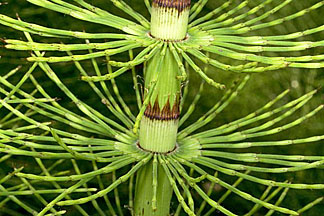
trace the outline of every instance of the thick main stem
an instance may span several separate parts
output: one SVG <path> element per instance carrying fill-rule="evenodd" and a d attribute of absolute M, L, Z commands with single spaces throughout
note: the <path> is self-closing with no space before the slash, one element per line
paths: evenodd
<path fill-rule="evenodd" d="M 178 127 L 180 95 L 181 81 L 177 78 L 182 75 L 178 64 L 169 47 L 165 48 L 167 49 L 156 54 L 147 64 L 144 71 L 145 87 L 150 86 L 152 82 L 157 82 L 154 92 L 151 97 L 140 126 L 139 140 L 139 144 L 143 149 L 151 152 L 162 153 L 170 152 L 176 148 L 176 136 Z M 190 5 L 190 0 L 153 0 L 152 7 L 151 30 L 151 35 L 158 40 L 165 41 L 166 46 L 171 42 L 182 40 L 186 38 Z"/>
<path fill-rule="evenodd" d="M 177 78 L 182 75 L 178 64 L 172 52 L 168 47 L 168 43 L 180 41 L 186 38 L 190 5 L 190 0 L 153 0 L 152 8 L 151 31 L 150 33 L 152 37 L 165 42 L 165 49 L 153 57 L 145 66 L 144 75 L 146 88 L 156 82 L 155 88 L 141 122 L 139 133 L 139 145 L 143 150 L 151 152 L 155 154 L 166 154 L 175 150 L 177 146 L 176 141 L 180 111 L 179 107 L 180 99 L 181 81 Z M 137 178 L 134 211 L 136 216 L 165 216 L 169 215 L 171 199 L 173 191 L 170 183 L 163 169 L 159 164 L 157 167 L 157 175 L 154 175 L 152 163 L 149 163 L 139 171 Z M 157 187 L 157 196 L 153 197 L 153 187 Z M 154 199 L 156 199 L 154 206 L 152 204 Z"/>
<path fill-rule="evenodd" d="M 176 149 L 176 138 L 178 126 L 179 111 L 180 89 L 181 81 L 176 78 L 180 73 L 178 66 L 170 50 L 167 48 L 164 54 L 158 53 L 149 61 L 144 72 L 145 80 L 145 86 L 149 86 L 151 82 L 156 82 L 155 90 L 151 96 L 149 104 L 144 114 L 144 116 L 141 122 L 139 134 L 139 143 L 142 148 L 147 151 L 161 153 L 166 153 Z"/>
<path fill-rule="evenodd" d="M 183 40 L 186 36 L 189 16 L 190 0 L 153 0 L 152 10 L 151 27 L 151 35 L 157 38 L 168 41 L 178 41 Z"/>
<path fill-rule="evenodd" d="M 163 168 L 160 166 L 157 167 L 158 176 L 157 177 L 157 181 L 158 185 L 156 193 L 156 207 L 153 208 L 153 183 L 152 185 L 153 177 L 153 166 L 151 161 L 139 171 L 136 181 L 135 199 L 134 206 L 135 207 L 134 211 L 136 216 L 169 216 L 170 206 L 173 191 L 170 185 L 169 180 L 164 172 Z"/>

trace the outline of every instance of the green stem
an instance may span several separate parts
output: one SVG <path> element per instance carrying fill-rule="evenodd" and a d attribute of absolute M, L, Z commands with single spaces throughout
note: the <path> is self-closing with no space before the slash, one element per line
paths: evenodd
<path fill-rule="evenodd" d="M 182 73 L 175 58 L 167 42 L 165 44 L 161 51 L 155 54 L 149 62 L 148 62 L 144 72 L 146 89 L 148 89 L 152 83 L 155 83 L 155 87 L 153 92 L 147 91 L 146 92 L 148 103 L 144 113 L 144 117 L 141 119 L 139 134 L 139 144 L 141 148 L 147 151 L 153 152 L 166 153 L 172 151 L 176 148 L 176 136 L 178 128 L 180 94 L 181 82 L 178 78 Z"/>
<path fill-rule="evenodd" d="M 190 0 L 181 0 L 177 1 L 163 0 L 153 0 L 152 11 L 151 10 L 152 15 L 151 24 L 151 34 L 152 36 L 160 39 L 169 41 L 182 40 L 186 37 L 188 24 L 189 12 Z"/>
<path fill-rule="evenodd" d="M 135 216 L 168 216 L 169 214 L 171 200 L 173 191 L 168 179 L 161 165 L 157 165 L 157 175 L 154 175 L 153 168 L 153 162 L 151 161 L 142 168 L 138 173 L 136 181 L 134 208 Z M 155 193 L 153 181 L 156 177 L 158 187 L 156 189 Z M 156 207 L 154 207 L 152 203 L 155 203 Z M 156 201 L 154 200 L 154 196 L 156 196 Z M 156 193 L 156 195 L 153 194 Z"/>
<path fill-rule="evenodd" d="M 144 116 L 141 122 L 141 131 L 140 136 L 141 147 L 147 150 L 157 152 L 168 152 L 173 151 L 176 147 L 176 141 L 178 125 L 178 120 L 167 120 L 163 121 L 159 120 L 151 119 L 145 116 Z"/>
<path fill-rule="evenodd" d="M 154 160 L 142 167 L 137 176 L 136 182 L 134 206 L 134 212 L 135 216 L 167 216 L 170 212 L 170 206 L 173 190 L 171 180 L 168 176 L 165 169 L 157 159 L 158 154 L 165 154 L 174 151 L 177 146 L 176 142 L 178 129 L 179 125 L 181 80 L 186 77 L 181 57 L 177 52 L 172 43 L 186 38 L 190 5 L 190 0 L 180 0 L 176 1 L 162 0 L 153 0 L 152 5 L 151 36 L 156 39 L 164 42 L 163 48 L 150 59 L 145 66 L 144 74 L 145 82 L 145 94 L 146 98 L 142 107 L 146 111 L 138 116 L 141 118 L 139 133 L 139 146 L 144 150 L 154 153 Z M 153 92 L 147 91 L 153 82 L 155 85 Z"/>

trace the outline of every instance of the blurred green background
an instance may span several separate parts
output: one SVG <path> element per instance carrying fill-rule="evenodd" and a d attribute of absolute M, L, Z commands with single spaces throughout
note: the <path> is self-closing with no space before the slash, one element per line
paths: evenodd
<path fill-rule="evenodd" d="M 292 90 L 281 103 L 290 101 L 314 89 L 319 88 L 324 85 L 324 69 L 286 69 L 253 75 L 245 88 L 226 110 L 205 128 L 210 128 L 227 123 L 254 111 L 286 89 Z M 116 32 L 116 30 L 103 26 L 77 20 L 33 5 L 25 1 L 19 0 L 6 0 L 7 4 L 0 5 L 0 13 L 15 17 L 17 12 L 23 20 L 55 28 L 92 32 Z M 80 80 L 80 76 L 73 63 L 63 63 L 52 65 L 58 75 L 78 97 L 100 110 L 104 110 L 99 100 L 88 86 Z M 324 7 L 296 19 L 271 28 L 252 32 L 245 35 L 271 35 L 286 34 L 301 31 L 324 24 L 323 14 Z M 292 139 L 324 134 L 324 112 L 321 112 L 301 125 L 274 136 L 262 138 L 264 140 Z M 23 65 L 22 70 L 11 79 L 12 83 L 17 83 L 30 64 L 25 59 L 31 53 L 5 50 L 0 48 L 0 76 L 19 65 Z M 307 144 L 283 148 L 262 148 L 248 149 L 260 153 L 296 154 L 315 155 L 324 155 L 323 142 Z M 296 182 L 323 183 L 324 177 L 324 171 L 320 169 L 283 175 L 272 175 L 266 177 L 281 181 L 286 179 Z M 293 208 L 299 208 L 318 197 L 324 195 L 324 191 L 301 191 L 291 190 L 282 205 Z M 203 114 L 221 98 L 223 92 L 206 86 L 198 107 L 187 123 L 193 122 Z M 131 108 L 136 112 L 136 104 L 130 72 L 116 79 L 122 95 Z M 319 0 L 295 0 L 291 4 L 265 20 L 269 21 L 289 15 L 319 2 Z M 42 81 L 43 87 L 54 97 L 60 97 L 65 106 L 75 109 L 72 103 L 65 99 L 62 93 L 45 77 L 41 71 L 37 70 L 34 74 L 38 80 Z M 243 76 L 220 70 L 210 67 L 207 73 L 217 81 L 224 83 L 228 86 Z M 313 99 L 294 115 L 280 124 L 290 121 L 308 112 L 324 102 L 324 90 L 320 89 Z M 244 201 L 236 196 L 232 196 L 226 201 L 224 206 L 240 214 L 248 211 L 252 206 L 251 202 Z M 131 18 L 113 6 L 109 0 L 89 0 L 88 2 L 121 16 Z M 197 75 L 191 72 L 190 83 L 190 93 L 185 104 L 187 108 L 198 90 L 200 79 Z M 14 39 L 18 38 L 24 40 L 23 34 L 6 27 L 0 26 L 0 37 Z M 252 194 L 259 197 L 265 187 L 246 182 L 240 186 L 242 190 L 248 191 Z M 124 0 L 132 7 L 147 17 L 149 16 L 142 0 Z M 284 55 L 316 55 L 324 53 L 324 48 L 320 47 L 301 52 L 287 53 L 280 53 Z M 210 0 L 201 14 L 205 14 L 226 1 L 224 0 Z M 320 204 L 304 215 L 317 216 L 324 215 L 324 205 Z M 324 33 L 317 33 L 297 40 L 303 41 L 307 40 L 314 41 L 324 40 Z M 42 38 L 35 35 L 34 39 L 39 42 L 61 42 L 56 39 Z M 278 0 L 260 10 L 257 15 L 262 14 L 278 4 Z M 12 164 L 8 163 L 6 167 L 0 167 L 0 176 L 8 172 Z M 248 8 L 252 8 L 262 2 L 261 0 L 250 1 Z M 65 43 L 85 42 L 77 39 L 61 39 Z M 90 66 L 90 62 L 83 62 L 83 66 L 89 69 L 87 73 L 94 74 Z M 234 60 L 219 59 L 229 64 L 235 64 Z M 106 66 L 105 61 L 101 59 L 100 66 L 103 70 Z M 143 66 L 135 68 L 141 77 Z M 28 163 L 28 161 L 20 161 L 18 157 L 15 163 Z M 221 176 L 231 182 L 236 180 L 225 176 Z M 224 189 L 219 189 L 220 193 L 212 196 L 219 197 Z M 128 57 L 120 55 L 117 59 L 122 60 Z M 27 83 L 24 88 L 32 88 L 31 84 Z M 260 211 L 259 215 L 263 215 L 265 211 Z M 276 53 L 270 53 L 271 56 L 276 56 Z M 0 208 L 0 215 L 7 215 L 2 213 Z M 241 12 L 247 12 L 247 8 Z M 238 3 L 243 1 L 234 1 Z M 222 57 L 212 56 L 216 58 Z"/>

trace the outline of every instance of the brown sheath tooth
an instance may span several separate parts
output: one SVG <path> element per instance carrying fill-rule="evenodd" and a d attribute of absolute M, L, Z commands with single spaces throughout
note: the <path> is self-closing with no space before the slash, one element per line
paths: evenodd
<path fill-rule="evenodd" d="M 158 101 L 155 101 L 154 105 L 153 106 L 150 104 L 148 105 L 145 112 L 144 113 L 145 116 L 152 120 L 174 120 L 178 119 L 180 115 L 179 104 L 180 103 L 175 103 L 172 108 L 172 111 L 170 108 L 170 104 L 168 100 L 164 107 L 163 107 L 161 111 L 159 107 Z"/>
<path fill-rule="evenodd" d="M 171 8 L 175 8 L 180 12 L 190 7 L 191 4 L 191 0 L 153 0 L 153 6 L 156 7 Z"/>

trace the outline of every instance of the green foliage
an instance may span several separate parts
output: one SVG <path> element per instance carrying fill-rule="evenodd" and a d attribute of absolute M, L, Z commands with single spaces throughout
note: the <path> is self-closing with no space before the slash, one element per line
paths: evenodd
<path fill-rule="evenodd" d="M 321 52 L 323 45 L 323 24 L 320 19 L 324 1 L 212 1 L 202 0 L 193 3 L 189 19 L 188 39 L 180 42 L 162 42 L 148 36 L 150 28 L 149 13 L 141 8 L 150 5 L 148 1 L 94 1 L 95 7 L 82 0 L 67 1 L 55 0 L 27 0 L 34 5 L 24 3 L 1 5 L 0 23 L 7 27 L 0 31 L 4 46 L 0 82 L 0 215 L 128 215 L 134 211 L 134 182 L 139 170 L 147 165 L 152 166 L 152 209 L 156 208 L 159 181 L 158 170 L 163 171 L 173 190 L 173 205 L 169 211 L 178 215 L 213 215 L 216 210 L 226 215 L 296 215 L 312 208 L 307 215 L 319 215 L 324 206 L 313 207 L 323 201 L 323 173 L 324 153 L 322 149 L 324 122 L 321 94 L 316 90 L 323 82 L 323 56 Z M 179 67 L 179 80 L 185 77 L 181 108 L 182 112 L 177 140 L 178 149 L 170 154 L 155 154 L 139 149 L 137 132 L 141 118 L 156 88 L 164 88 L 160 83 L 142 86 L 146 82 L 139 79 L 147 62 L 166 50 L 175 58 L 174 64 Z M 17 62 L 24 65 L 8 72 Z M 20 17 L 13 19 L 15 10 L 19 12 Z M 240 75 L 246 73 L 259 73 L 255 75 Z M 28 196 L 28 200 L 21 197 Z"/>

